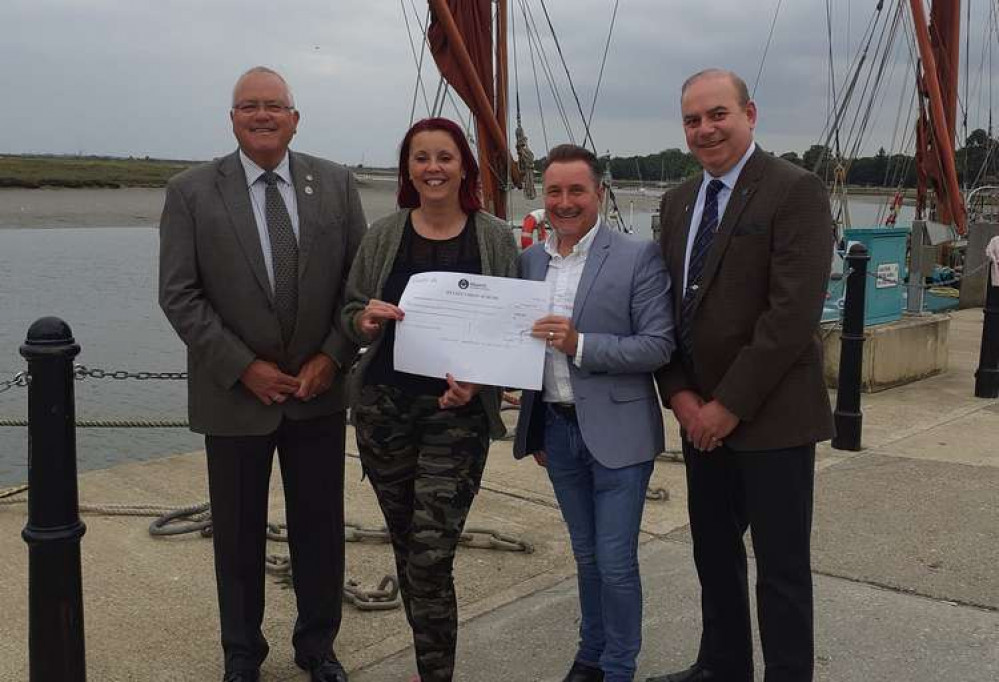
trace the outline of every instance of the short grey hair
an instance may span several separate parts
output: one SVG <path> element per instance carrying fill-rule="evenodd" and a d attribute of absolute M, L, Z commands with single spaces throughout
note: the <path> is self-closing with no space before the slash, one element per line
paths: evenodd
<path fill-rule="evenodd" d="M 681 97 L 685 94 L 688 88 L 696 82 L 705 78 L 716 77 L 723 77 L 728 78 L 735 89 L 740 106 L 744 108 L 748 105 L 751 100 L 747 84 L 742 78 L 732 71 L 719 68 L 709 68 L 700 71 L 689 77 L 683 84 L 681 90 Z"/>
<path fill-rule="evenodd" d="M 259 74 L 264 74 L 276 77 L 283 83 L 288 99 L 288 106 L 295 107 L 294 97 L 290 87 L 282 75 L 276 71 L 266 66 L 259 65 L 251 68 L 242 73 L 238 78 L 233 88 L 232 97 L 232 105 L 236 105 L 236 93 L 243 80 L 252 75 Z"/>

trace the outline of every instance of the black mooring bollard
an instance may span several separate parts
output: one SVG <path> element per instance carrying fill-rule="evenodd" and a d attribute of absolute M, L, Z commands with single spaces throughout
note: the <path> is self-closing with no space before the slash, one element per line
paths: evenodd
<path fill-rule="evenodd" d="M 38 319 L 30 328 L 19 353 L 28 360 L 29 372 L 28 521 L 21 535 L 29 546 L 29 682 L 84 682 L 86 678 L 80 544 L 85 528 L 79 517 L 76 460 L 73 360 L 80 351 L 67 324 L 54 316 Z"/>
<path fill-rule="evenodd" d="M 975 396 L 983 398 L 999 398 L 999 282 L 992 281 L 990 264 L 987 280 L 986 298 L 984 310 L 984 316 L 979 365 L 976 372 Z"/>
<path fill-rule="evenodd" d="M 869 257 L 867 249 L 863 244 L 855 243 L 850 246 L 845 262 L 846 289 L 836 404 L 834 415 L 836 434 L 832 441 L 832 447 L 841 450 L 857 451 L 861 449 L 862 415 L 860 403 L 864 334 L 865 300 Z"/>

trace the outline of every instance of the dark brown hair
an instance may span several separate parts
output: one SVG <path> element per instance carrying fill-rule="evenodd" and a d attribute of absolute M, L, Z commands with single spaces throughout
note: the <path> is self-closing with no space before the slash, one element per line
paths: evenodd
<path fill-rule="evenodd" d="M 603 172 L 598 159 L 594 153 L 581 146 L 567 143 L 556 146 L 549 151 L 544 163 L 544 170 L 555 163 L 565 163 L 581 161 L 588 165 L 595 185 L 599 188 Z"/>

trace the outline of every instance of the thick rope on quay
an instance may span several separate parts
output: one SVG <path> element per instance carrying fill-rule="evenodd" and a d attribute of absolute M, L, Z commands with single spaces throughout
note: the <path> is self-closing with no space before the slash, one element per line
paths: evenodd
<path fill-rule="evenodd" d="M 210 503 L 205 503 L 174 509 L 164 514 L 159 515 L 149 526 L 149 533 L 153 536 L 168 536 L 184 534 L 198 531 L 203 537 L 209 537 L 211 533 L 211 520 Z"/>
<path fill-rule="evenodd" d="M 162 537 L 196 533 L 207 539 L 212 533 L 211 509 L 208 502 L 184 506 L 172 506 L 152 504 L 80 504 L 80 513 L 105 516 L 155 517 L 148 529 L 151 536 Z M 380 611 L 400 608 L 402 604 L 396 576 L 384 575 L 373 589 L 364 589 L 356 579 L 347 579 L 343 588 L 344 599 L 359 611 Z M 468 527 L 460 536 L 459 544 L 467 547 L 529 554 L 534 552 L 533 544 L 512 535 L 489 529 Z M 391 543 L 386 527 L 367 527 L 349 520 L 344 523 L 346 542 L 373 542 L 379 544 Z M 265 570 L 286 587 L 291 587 L 291 561 L 288 555 L 274 553 L 266 555 Z M 29 486 L 22 485 L 0 491 L 0 505 L 24 504 Z M 285 523 L 268 522 L 266 532 L 268 541 L 288 543 L 287 527 Z"/>
<path fill-rule="evenodd" d="M 0 491 L 0 505 L 9 505 L 25 503 L 28 500 L 16 497 L 24 493 L 28 490 L 28 485 L 22 485 Z"/>

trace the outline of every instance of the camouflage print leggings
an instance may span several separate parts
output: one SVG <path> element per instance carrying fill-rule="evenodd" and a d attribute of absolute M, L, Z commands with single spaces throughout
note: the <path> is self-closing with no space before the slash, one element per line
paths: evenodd
<path fill-rule="evenodd" d="M 410 395 L 393 386 L 365 386 L 354 412 L 357 441 L 363 468 L 371 482 L 390 531 L 403 602 L 413 634 L 418 669 L 422 682 L 451 682 L 453 673 L 457 633 L 457 608 L 452 571 L 455 551 L 468 513 L 480 483 L 489 443 L 487 417 L 477 397 L 462 408 L 439 410 L 436 395 Z"/>

